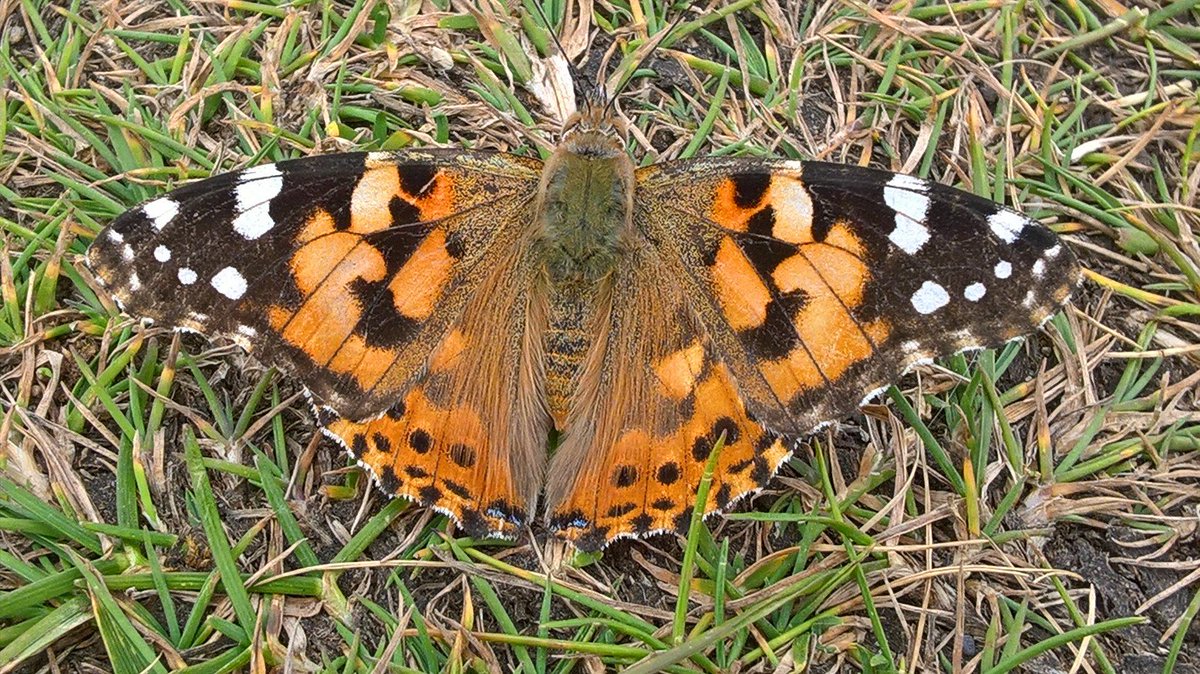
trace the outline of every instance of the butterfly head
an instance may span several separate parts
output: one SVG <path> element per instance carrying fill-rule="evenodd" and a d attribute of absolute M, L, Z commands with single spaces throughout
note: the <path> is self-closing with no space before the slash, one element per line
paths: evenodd
<path fill-rule="evenodd" d="M 589 95 L 585 97 L 582 108 L 570 117 L 564 125 L 562 137 L 563 146 L 568 150 L 577 154 L 594 157 L 605 157 L 625 154 L 625 140 L 628 129 L 624 121 L 614 114 L 612 108 L 603 98 L 597 99 Z"/>

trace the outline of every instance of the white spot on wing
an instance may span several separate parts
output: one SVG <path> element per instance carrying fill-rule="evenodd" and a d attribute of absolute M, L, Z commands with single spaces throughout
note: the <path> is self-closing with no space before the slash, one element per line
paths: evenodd
<path fill-rule="evenodd" d="M 1012 272 L 1012 265 L 1007 261 L 1002 260 L 994 266 L 994 275 L 1000 279 L 1006 279 L 1010 277 Z"/>
<path fill-rule="evenodd" d="M 772 180 L 769 193 L 776 215 L 772 231 L 773 236 L 788 242 L 801 242 L 809 239 L 813 217 L 813 208 L 811 196 L 806 188 L 796 179 Z"/>
<path fill-rule="evenodd" d="M 212 277 L 211 284 L 218 292 L 227 297 L 234 300 L 240 299 L 247 289 L 247 283 L 243 276 L 234 267 L 225 267 Z"/>
<path fill-rule="evenodd" d="M 1020 233 L 1028 225 L 1028 220 L 1023 216 L 1013 211 L 1005 209 L 999 209 L 988 218 L 988 223 L 993 233 L 1002 240 L 1009 244 L 1014 243 Z"/>
<path fill-rule="evenodd" d="M 125 262 L 129 262 L 133 260 L 134 256 L 134 252 L 132 248 L 129 244 L 125 244 L 122 249 L 122 257 Z"/>
<path fill-rule="evenodd" d="M 140 289 L 141 285 L 140 279 L 136 272 L 131 272 L 129 276 L 129 287 L 131 291 L 136 291 Z"/>
<path fill-rule="evenodd" d="M 1033 275 L 1040 278 L 1045 272 L 1045 262 L 1041 259 L 1037 259 L 1032 266 L 1031 270 Z"/>
<path fill-rule="evenodd" d="M 274 164 L 266 164 L 245 170 L 239 176 L 239 182 L 234 189 L 239 213 L 233 223 L 234 230 L 247 240 L 255 240 L 271 229 L 275 224 L 269 213 L 271 200 L 278 196 L 283 186 L 282 176 Z"/>
<path fill-rule="evenodd" d="M 968 301 L 976 302 L 983 298 L 986 293 L 986 287 L 984 284 L 976 282 L 968 286 L 964 290 L 964 296 Z"/>
<path fill-rule="evenodd" d="M 110 240 L 116 243 L 124 243 L 124 236 L 119 232 L 113 229 L 109 229 L 107 235 Z"/>
<path fill-rule="evenodd" d="M 1046 249 L 1043 255 L 1047 258 L 1053 258 L 1057 257 L 1060 252 L 1062 248 L 1060 244 L 1053 245 L 1053 247 Z"/>
<path fill-rule="evenodd" d="M 924 224 L 930 201 L 925 193 L 928 187 L 925 181 L 897 173 L 884 188 L 884 199 L 888 206 L 896 212 L 894 229 L 889 235 L 889 240 L 910 255 L 916 254 L 928 242 L 930 235 Z"/>
<path fill-rule="evenodd" d="M 248 337 L 253 338 L 257 336 L 258 334 L 257 330 L 249 326 L 245 325 L 238 325 L 237 332 Z"/>
<path fill-rule="evenodd" d="M 1034 290 L 1029 290 L 1026 294 L 1022 302 L 1022 305 L 1027 308 L 1032 308 L 1036 301 L 1036 294 Z"/>
<path fill-rule="evenodd" d="M 267 163 L 245 169 L 239 174 L 239 178 L 242 184 L 251 181 L 258 181 L 264 179 L 280 177 L 281 175 L 277 167 L 274 163 Z"/>
<path fill-rule="evenodd" d="M 182 267 L 178 271 L 177 275 L 180 282 L 185 285 L 190 285 L 196 282 L 198 276 L 194 270 L 186 267 Z"/>
<path fill-rule="evenodd" d="M 142 206 L 142 210 L 144 215 L 151 220 L 152 226 L 157 230 L 161 230 L 175 218 L 179 211 L 179 204 L 170 198 L 163 197 L 149 202 Z"/>
<path fill-rule="evenodd" d="M 889 182 L 888 186 L 909 191 L 924 192 L 928 192 L 928 183 L 924 180 L 916 177 L 903 174 L 895 174 Z"/>
<path fill-rule="evenodd" d="M 888 237 L 890 241 L 910 255 L 917 254 L 930 238 L 929 231 L 925 226 L 907 218 L 903 215 L 898 213 L 896 217 L 896 226 Z"/>
<path fill-rule="evenodd" d="M 931 314 L 949 303 L 950 297 L 946 290 L 940 285 L 931 281 L 925 281 L 921 287 L 911 296 L 911 301 L 915 309 L 922 314 Z"/>
<path fill-rule="evenodd" d="M 171 252 L 169 248 L 164 245 L 158 245 L 153 252 L 155 259 L 164 263 L 171 259 Z"/>

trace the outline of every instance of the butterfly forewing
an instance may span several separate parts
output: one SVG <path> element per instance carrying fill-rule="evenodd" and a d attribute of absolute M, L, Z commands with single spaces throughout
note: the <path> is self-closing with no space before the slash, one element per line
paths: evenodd
<path fill-rule="evenodd" d="M 639 223 L 663 255 L 683 258 L 694 307 L 721 355 L 732 369 L 749 410 L 771 429 L 797 435 L 854 410 L 868 394 L 889 383 L 914 363 L 967 348 L 993 346 L 1032 331 L 1063 303 L 1080 276 L 1073 257 L 1047 228 L 1017 213 L 961 191 L 906 176 L 857 167 L 811 162 L 717 159 L 652 166 L 639 172 Z"/>
<path fill-rule="evenodd" d="M 514 213 L 526 207 L 536 187 L 538 164 L 520 158 L 435 152 L 334 154 L 268 164 L 191 184 L 123 214 L 97 238 L 87 257 L 97 276 L 131 315 L 210 334 L 226 334 L 268 362 L 279 362 L 298 375 L 317 398 L 354 420 L 374 415 L 391 405 L 462 310 L 472 290 L 472 268 L 495 241 L 517 235 Z"/>

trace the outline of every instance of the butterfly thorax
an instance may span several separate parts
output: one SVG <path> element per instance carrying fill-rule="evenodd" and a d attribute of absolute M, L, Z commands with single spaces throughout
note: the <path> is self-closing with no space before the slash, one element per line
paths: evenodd
<path fill-rule="evenodd" d="M 537 249 L 543 269 L 548 320 L 544 343 L 546 358 L 546 384 L 548 400 L 556 425 L 561 429 L 595 331 L 592 322 L 606 304 L 612 269 L 620 263 L 622 247 L 629 245 L 633 233 L 631 227 L 634 175 L 634 166 L 616 135 L 584 118 L 569 127 L 562 143 L 548 160 L 542 176 L 537 207 L 540 234 Z"/>

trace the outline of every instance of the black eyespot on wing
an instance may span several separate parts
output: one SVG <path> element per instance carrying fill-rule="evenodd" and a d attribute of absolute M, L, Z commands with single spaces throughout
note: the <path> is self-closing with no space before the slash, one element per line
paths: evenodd
<path fill-rule="evenodd" d="M 373 442 L 376 450 L 385 453 L 391 452 L 391 443 L 389 438 L 381 432 L 375 432 L 372 437 Z"/>
<path fill-rule="evenodd" d="M 472 468 L 475 464 L 477 455 L 475 449 L 465 444 L 458 443 L 451 445 L 448 454 L 450 459 L 458 466 L 464 468 Z"/>
<path fill-rule="evenodd" d="M 642 534 L 647 533 L 654 520 L 650 514 L 644 512 L 629 520 L 635 534 Z"/>
<path fill-rule="evenodd" d="M 420 501 L 423 505 L 431 505 L 438 502 L 442 499 L 442 491 L 433 485 L 428 485 L 421 488 L 418 493 Z"/>
<path fill-rule="evenodd" d="M 729 484 L 722 484 L 717 493 L 715 499 L 717 507 L 723 509 L 729 505 L 731 498 L 731 488 Z"/>
<path fill-rule="evenodd" d="M 423 454 L 427 452 L 431 449 L 433 441 L 428 432 L 423 429 L 415 429 L 410 434 L 408 439 L 410 447 L 418 454 Z"/>
<path fill-rule="evenodd" d="M 669 462 L 659 466 L 656 477 L 658 482 L 664 485 L 670 485 L 676 482 L 681 477 L 681 472 L 678 464 L 674 462 Z"/>
<path fill-rule="evenodd" d="M 724 445 L 727 446 L 735 444 L 741 439 L 740 431 L 735 421 L 728 417 L 721 417 L 714 422 L 710 435 L 714 438 L 720 439 L 724 435 Z"/>
<path fill-rule="evenodd" d="M 390 494 L 395 494 L 403 485 L 403 480 L 397 475 L 392 467 L 388 466 L 384 466 L 379 472 L 378 478 L 381 489 Z"/>
<path fill-rule="evenodd" d="M 637 504 L 630 502 L 626 502 L 626 503 L 615 505 L 609 508 L 606 514 L 609 517 L 615 518 L 623 516 L 631 512 L 637 508 Z"/>

